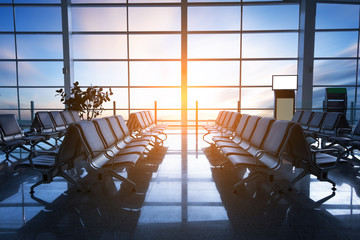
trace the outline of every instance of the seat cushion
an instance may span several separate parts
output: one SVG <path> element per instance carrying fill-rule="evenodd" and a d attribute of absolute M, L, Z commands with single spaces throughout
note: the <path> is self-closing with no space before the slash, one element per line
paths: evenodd
<path fill-rule="evenodd" d="M 240 147 L 225 147 L 221 148 L 221 150 L 226 156 L 235 155 L 244 155 L 251 156 L 251 154 L 245 150 Z"/>
<path fill-rule="evenodd" d="M 260 162 L 256 163 L 256 161 L 254 157 L 253 156 L 245 155 L 230 155 L 228 157 L 230 161 L 234 166 L 235 167 L 253 167 L 266 168 L 266 166 Z"/>
<path fill-rule="evenodd" d="M 136 164 L 136 163 L 140 157 L 138 154 L 129 154 L 127 155 L 121 155 L 117 156 L 112 159 L 109 160 L 105 165 L 105 166 L 109 166 L 115 164 Z"/>

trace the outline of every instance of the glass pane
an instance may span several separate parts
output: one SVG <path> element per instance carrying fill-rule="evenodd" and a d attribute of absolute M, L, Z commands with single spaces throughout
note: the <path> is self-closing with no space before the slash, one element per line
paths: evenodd
<path fill-rule="evenodd" d="M 180 59 L 181 55 L 181 48 L 180 39 L 181 41 L 180 35 L 130 35 L 130 58 L 133 59 Z"/>
<path fill-rule="evenodd" d="M 71 3 L 126 3 L 126 0 L 71 0 Z"/>
<path fill-rule="evenodd" d="M 64 79 L 62 71 L 63 63 L 61 62 L 18 62 L 19 74 L 19 86 L 64 86 Z"/>
<path fill-rule="evenodd" d="M 15 86 L 17 85 L 16 80 L 16 66 L 15 62 L 0 62 L 0 86 Z"/>
<path fill-rule="evenodd" d="M 270 30 L 299 29 L 299 5 L 274 5 L 272 6 L 244 6 L 243 11 L 243 30 Z"/>
<path fill-rule="evenodd" d="M 0 7 L 0 31 L 14 31 L 13 16 L 13 11 L 12 7 Z"/>
<path fill-rule="evenodd" d="M 113 110 L 105 110 L 96 118 L 100 118 L 112 116 L 114 115 L 113 112 Z M 116 110 L 116 115 L 120 115 L 123 116 L 124 119 L 128 119 L 128 111 L 126 110 Z"/>
<path fill-rule="evenodd" d="M 177 2 L 181 2 L 181 0 L 129 0 L 129 3 L 162 3 Z"/>
<path fill-rule="evenodd" d="M 16 27 L 17 31 L 62 31 L 61 14 L 61 7 L 15 7 Z"/>
<path fill-rule="evenodd" d="M 129 30 L 132 31 L 181 31 L 181 7 L 129 7 Z"/>
<path fill-rule="evenodd" d="M 15 57 L 15 47 L 14 36 L 12 35 L 0 35 L 0 59 L 14 59 Z"/>
<path fill-rule="evenodd" d="M 138 88 L 136 89 L 131 89 L 130 93 L 131 99 L 131 108 L 154 108 L 154 101 L 157 101 L 157 108 L 181 108 L 181 93 L 180 89 L 170 88 L 151 88 L 146 89 L 142 88 Z"/>
<path fill-rule="evenodd" d="M 356 85 L 356 68 L 357 60 L 314 60 L 314 85 Z"/>
<path fill-rule="evenodd" d="M 274 117 L 274 111 L 272 110 L 241 110 L 241 113 L 244 114 L 255 115 L 263 117 Z"/>
<path fill-rule="evenodd" d="M 19 90 L 20 102 L 20 107 L 23 108 L 30 108 L 30 101 L 34 101 L 34 104 L 35 108 L 54 109 L 62 109 L 64 108 L 64 104 L 60 101 L 61 97 L 59 96 L 54 96 L 58 93 L 56 93 L 57 88 L 20 88 Z"/>
<path fill-rule="evenodd" d="M 166 62 L 162 61 L 156 62 L 140 62 L 136 61 L 130 63 L 130 85 L 135 86 L 181 86 L 181 63 L 177 61 Z"/>
<path fill-rule="evenodd" d="M 239 99 L 239 88 L 189 88 L 188 91 L 188 108 L 195 108 L 197 100 L 199 108 L 237 108 L 237 102 Z"/>
<path fill-rule="evenodd" d="M 171 121 L 177 120 L 180 121 L 181 117 L 181 111 L 179 110 L 158 110 L 157 114 L 157 118 L 158 124 L 162 124 L 163 123 L 162 121 L 170 120 Z M 174 122 L 169 122 L 166 124 L 174 124 Z"/>
<path fill-rule="evenodd" d="M 62 35 L 17 35 L 18 58 L 27 59 L 60 59 L 63 57 L 62 44 Z"/>
<path fill-rule="evenodd" d="M 191 58 L 240 58 L 240 34 L 188 34 L 188 57 Z"/>
<path fill-rule="evenodd" d="M 0 108 L 3 109 L 18 109 L 17 95 L 17 91 L 16 88 L 0 88 Z"/>
<path fill-rule="evenodd" d="M 223 7 L 188 7 L 188 31 L 207 30 L 240 30 L 240 25 L 241 17 L 240 19 L 241 11 L 240 6 Z"/>
<path fill-rule="evenodd" d="M 126 45 L 127 43 L 127 39 L 125 35 L 74 35 L 73 40 L 74 58 L 81 59 L 127 59 L 127 49 Z"/>
<path fill-rule="evenodd" d="M 257 33 L 255 34 L 243 34 L 243 43 L 242 48 L 243 52 L 242 56 L 245 58 L 274 58 L 289 57 L 296 58 L 298 55 L 298 33 Z"/>
<path fill-rule="evenodd" d="M 15 114 L 16 119 L 19 121 L 19 117 L 18 112 L 17 110 L 0 110 L 0 114 Z M 21 124 L 20 121 L 19 124 Z"/>
<path fill-rule="evenodd" d="M 354 32 L 315 32 L 315 52 L 314 56 L 317 57 L 356 57 L 358 34 L 355 30 Z"/>
<path fill-rule="evenodd" d="M 59 3 L 62 1 L 60 0 L 15 0 L 15 3 Z"/>
<path fill-rule="evenodd" d="M 318 3 L 316 9 L 316 29 L 334 29 L 355 28 L 359 28 L 359 5 L 339 4 L 323 4 Z"/>
<path fill-rule="evenodd" d="M 297 75 L 297 61 L 290 61 L 278 60 L 276 61 L 242 61 L 242 85 L 244 86 L 267 85 L 272 86 L 272 75 Z"/>
<path fill-rule="evenodd" d="M 188 0 L 188 2 L 239 2 L 242 0 Z"/>
<path fill-rule="evenodd" d="M 191 86 L 234 86 L 239 86 L 239 68 L 240 64 L 239 61 L 188 61 L 188 85 Z"/>
<path fill-rule="evenodd" d="M 72 7 L 72 23 L 73 31 L 126 31 L 127 26 L 126 23 L 126 7 Z"/>
<path fill-rule="evenodd" d="M 91 86 L 89 85 L 98 86 L 128 86 L 127 66 L 127 62 L 74 62 L 74 79 L 79 82 L 83 86 Z"/>
<path fill-rule="evenodd" d="M 113 95 L 110 96 L 110 101 L 107 102 L 103 104 L 103 107 L 106 109 L 113 109 L 113 101 L 117 102 L 116 103 L 116 108 L 128 108 L 128 89 L 120 88 L 112 88 Z M 105 88 L 104 91 L 109 91 L 109 89 Z"/>
<path fill-rule="evenodd" d="M 271 87 L 259 87 L 255 88 L 242 88 L 241 91 L 241 108 L 260 108 L 258 109 L 265 108 L 273 108 L 274 106 L 274 92 L 273 92 Z"/>

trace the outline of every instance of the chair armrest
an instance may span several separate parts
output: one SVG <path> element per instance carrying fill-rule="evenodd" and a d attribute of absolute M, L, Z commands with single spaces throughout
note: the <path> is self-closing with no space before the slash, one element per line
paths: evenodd
<path fill-rule="evenodd" d="M 349 135 L 351 134 L 352 130 L 351 128 L 338 128 L 336 131 L 336 136 L 339 136 L 344 134 Z"/>
<path fill-rule="evenodd" d="M 326 153 L 337 152 L 336 157 L 337 158 L 335 164 L 336 165 L 340 162 L 341 154 L 340 149 L 332 148 L 328 148 L 326 149 L 310 149 L 311 152 L 313 156 L 313 159 L 311 160 L 315 161 L 314 163 L 316 164 L 316 154 L 319 153 Z"/>
<path fill-rule="evenodd" d="M 36 135 L 37 132 L 35 128 L 31 128 L 27 129 L 24 129 L 23 132 L 25 136 L 32 136 Z"/>
<path fill-rule="evenodd" d="M 231 138 L 234 137 L 234 134 L 221 133 L 221 137 L 227 138 Z"/>
<path fill-rule="evenodd" d="M 333 148 L 326 148 L 324 149 L 311 149 L 309 150 L 313 153 L 320 153 L 335 152 L 339 152 L 339 149 Z"/>
<path fill-rule="evenodd" d="M 110 157 L 110 158 L 114 158 L 116 156 L 114 152 L 112 150 L 108 149 L 103 149 L 105 150 L 97 151 L 91 151 L 94 153 L 99 153 L 97 152 L 102 153 L 103 153 Z M 109 154 L 110 153 L 112 154 Z"/>
<path fill-rule="evenodd" d="M 277 156 L 275 155 L 279 153 L 276 152 L 267 150 L 260 150 L 256 152 L 255 157 L 256 159 L 260 159 L 265 153 L 268 153 Z"/>

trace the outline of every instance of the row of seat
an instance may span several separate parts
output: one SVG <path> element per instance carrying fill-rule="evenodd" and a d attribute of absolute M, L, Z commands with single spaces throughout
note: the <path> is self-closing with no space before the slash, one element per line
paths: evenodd
<path fill-rule="evenodd" d="M 203 140 L 208 143 L 210 144 L 212 143 L 206 140 L 206 136 L 210 135 L 213 136 L 225 136 L 230 137 L 233 133 L 237 126 L 239 122 L 241 115 L 240 113 L 229 111 L 220 111 L 215 121 L 215 124 L 211 125 L 205 125 L 201 126 L 207 131 L 207 133 L 203 135 Z"/>
<path fill-rule="evenodd" d="M 355 151 L 360 151 L 360 119 L 357 124 L 353 129 L 349 128 L 344 128 L 338 129 L 337 135 L 332 137 L 328 138 L 329 145 L 326 147 L 339 147 L 340 145 L 342 152 L 342 157 L 348 160 L 351 155 L 351 160 L 360 160 L 358 156 L 356 156 Z"/>
<path fill-rule="evenodd" d="M 234 185 L 234 191 L 245 183 L 253 179 L 259 175 L 266 174 L 272 181 L 274 172 L 278 170 L 282 165 L 284 159 L 292 163 L 293 166 L 303 169 L 302 173 L 289 183 L 289 189 L 291 189 L 295 183 L 308 174 L 314 174 L 319 180 L 330 182 L 333 186 L 333 190 L 335 190 L 335 183 L 327 177 L 327 172 L 339 163 L 340 157 L 327 154 L 338 150 L 334 149 L 315 150 L 310 147 L 306 140 L 303 128 L 297 123 L 265 117 L 251 116 L 243 113 L 240 117 L 239 122 L 232 136 L 212 136 L 213 146 L 221 151 L 235 168 L 247 168 L 252 171 L 248 176 Z M 224 165 L 227 161 L 219 165 Z"/>
<path fill-rule="evenodd" d="M 337 134 L 338 129 L 343 128 L 349 128 L 349 125 L 346 119 L 346 117 L 343 113 L 331 112 L 323 112 L 301 111 L 296 111 L 292 119 L 292 121 L 300 124 L 304 130 L 305 135 L 312 138 L 316 140 L 321 139 L 325 142 L 328 138 Z"/>
<path fill-rule="evenodd" d="M 70 124 L 77 122 L 81 120 L 77 111 L 71 110 L 67 110 L 63 111 L 42 111 L 36 112 L 35 117 L 32 123 L 31 128 L 32 132 L 42 136 L 46 138 L 45 143 L 54 148 L 57 148 L 58 142 L 65 134 L 66 130 Z M 53 139 L 55 140 L 55 145 L 51 144 L 48 140 Z"/>
<path fill-rule="evenodd" d="M 17 164 L 14 169 L 29 168 L 39 171 L 42 175 L 42 179 L 30 188 L 30 193 L 34 193 L 34 188 L 43 183 L 48 183 L 52 182 L 54 177 L 61 176 L 78 187 L 76 180 L 66 174 L 66 170 L 72 169 L 78 161 L 86 161 L 90 167 L 98 173 L 98 180 L 102 180 L 103 174 L 107 174 L 131 185 L 135 190 L 135 183 L 128 179 L 116 173 L 115 168 L 125 168 L 129 166 L 134 166 L 139 159 L 146 157 L 151 148 L 155 147 L 154 140 L 151 136 L 137 137 L 133 137 L 122 116 L 118 115 L 89 121 L 79 121 L 70 125 L 67 130 L 58 152 L 55 154 L 48 154 L 31 157 L 27 161 Z"/>
<path fill-rule="evenodd" d="M 77 112 L 78 111 L 52 111 L 48 112 L 44 111 L 36 112 L 34 120 L 30 129 L 22 130 L 17 121 L 14 114 L 0 114 L 0 150 L 5 153 L 5 162 L 12 163 L 9 157 L 14 150 L 18 148 L 25 150 L 31 154 L 33 154 L 35 150 L 35 146 L 45 149 L 38 144 L 41 143 L 45 143 L 55 150 L 57 147 L 57 143 L 65 134 L 67 127 L 71 124 L 81 120 Z M 49 139 L 55 139 L 55 145 L 50 143 Z M 14 158 L 19 160 L 17 157 L 13 156 Z"/>
<path fill-rule="evenodd" d="M 167 127 L 167 125 L 157 125 L 153 116 L 151 112 L 149 111 L 141 111 L 139 112 L 135 112 L 130 114 L 129 119 L 127 123 L 128 128 L 132 131 L 135 136 L 145 137 L 146 136 L 154 137 L 156 141 L 155 142 L 156 144 L 160 144 L 162 146 L 164 141 L 167 139 L 167 136 L 165 132 L 164 132 Z M 162 137 L 159 136 L 164 136 Z"/>

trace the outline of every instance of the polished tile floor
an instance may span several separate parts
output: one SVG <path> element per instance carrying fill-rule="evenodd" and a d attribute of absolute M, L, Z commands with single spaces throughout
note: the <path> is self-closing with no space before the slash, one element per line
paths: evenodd
<path fill-rule="evenodd" d="M 230 164 L 221 169 L 210 165 L 223 160 L 217 151 L 211 152 L 207 144 L 201 141 L 201 136 L 197 147 L 195 134 L 182 138 L 180 134 L 171 134 L 166 142 L 166 146 L 158 151 L 152 151 L 149 158 L 140 162 L 136 166 L 121 174 L 128 175 L 137 185 L 137 191 L 133 193 L 127 185 L 108 177 L 102 183 L 96 184 L 90 192 L 84 191 L 78 192 L 60 178 L 50 184 L 44 184 L 38 187 L 32 198 L 29 193 L 29 188 L 39 177 L 30 172 L 14 173 L 0 173 L 0 239 L 166 239 L 322 239 L 360 239 L 360 179 L 352 166 L 344 164 L 330 172 L 331 177 L 337 182 L 337 192 L 333 194 L 330 183 L 320 182 L 315 178 L 307 177 L 296 185 L 296 191 L 289 192 L 286 188 L 287 183 L 298 174 L 298 170 L 293 171 L 289 165 L 284 164 L 283 168 L 275 177 L 275 184 L 259 178 L 238 190 L 236 194 L 232 192 L 232 187 L 242 173 L 235 171 Z M 79 181 L 85 184 L 89 177 L 84 170 Z"/>

